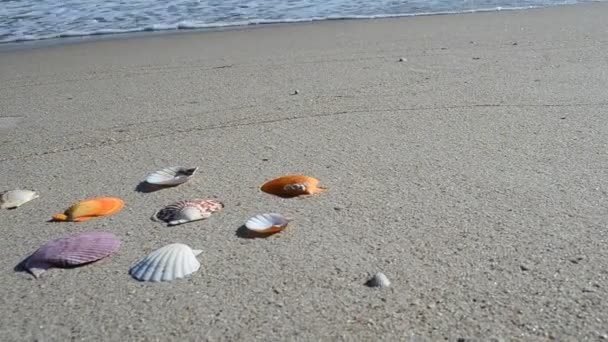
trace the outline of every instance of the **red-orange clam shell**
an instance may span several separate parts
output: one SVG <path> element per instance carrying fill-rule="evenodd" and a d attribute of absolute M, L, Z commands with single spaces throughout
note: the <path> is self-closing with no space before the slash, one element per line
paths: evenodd
<path fill-rule="evenodd" d="M 62 214 L 57 214 L 53 216 L 53 220 L 58 221 L 64 221 L 83 222 L 95 217 L 111 215 L 121 210 L 124 206 L 124 202 L 120 198 L 106 197 L 102 197 L 98 198 L 95 198 L 84 200 L 73 205 Z"/>
<path fill-rule="evenodd" d="M 271 180 L 262 185 L 261 190 L 264 192 L 278 196 L 287 198 L 305 195 L 312 195 L 326 191 L 326 189 L 318 186 L 319 182 L 317 179 L 308 176 L 300 175 L 288 175 Z"/>

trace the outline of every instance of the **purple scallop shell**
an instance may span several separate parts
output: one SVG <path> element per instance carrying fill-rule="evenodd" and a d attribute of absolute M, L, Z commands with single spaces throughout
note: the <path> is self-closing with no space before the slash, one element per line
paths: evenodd
<path fill-rule="evenodd" d="M 49 242 L 41 247 L 27 259 L 24 265 L 25 269 L 37 278 L 48 269 L 54 267 L 64 268 L 77 266 L 93 262 L 108 256 L 117 250 L 120 246 L 121 242 L 114 234 L 106 232 L 85 232 L 57 239 Z"/>

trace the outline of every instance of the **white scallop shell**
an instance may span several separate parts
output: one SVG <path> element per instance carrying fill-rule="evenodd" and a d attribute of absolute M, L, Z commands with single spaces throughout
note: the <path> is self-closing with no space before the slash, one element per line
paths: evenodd
<path fill-rule="evenodd" d="M 191 199 L 193 200 L 180 201 L 167 206 L 154 214 L 152 218 L 157 221 L 162 221 L 167 222 L 169 226 L 177 225 L 189 222 L 206 219 L 216 212 L 221 210 L 223 208 L 223 204 L 217 200 L 207 199 L 209 200 L 201 199 Z"/>
<path fill-rule="evenodd" d="M 283 216 L 279 214 L 273 213 L 266 213 L 257 215 L 249 219 L 245 224 L 246 228 L 250 230 L 258 233 L 262 233 L 277 232 L 283 230 L 287 226 L 289 221 Z"/>
<path fill-rule="evenodd" d="M 129 274 L 134 278 L 141 281 L 149 281 L 153 282 L 170 281 L 182 278 L 197 271 L 200 267 L 200 262 L 195 258 L 203 251 L 199 250 L 192 250 L 188 245 L 177 243 L 173 243 L 165 246 L 151 253 L 136 264 L 130 269 Z"/>
<path fill-rule="evenodd" d="M 0 194 L 0 208 L 5 209 L 17 208 L 23 204 L 28 202 L 39 197 L 39 196 L 36 192 L 28 190 L 12 190 Z"/>
<path fill-rule="evenodd" d="M 179 166 L 170 167 L 153 173 L 147 176 L 146 181 L 147 183 L 157 185 L 176 185 L 184 183 L 190 179 L 194 175 L 198 169 L 198 167 L 194 168 L 187 168 Z"/>

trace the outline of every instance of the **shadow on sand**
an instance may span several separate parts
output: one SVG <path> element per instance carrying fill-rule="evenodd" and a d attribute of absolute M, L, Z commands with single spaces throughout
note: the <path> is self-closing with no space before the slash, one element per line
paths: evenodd
<path fill-rule="evenodd" d="M 245 225 L 241 225 L 236 231 L 236 235 L 237 237 L 246 239 L 267 238 L 278 233 L 278 232 L 262 234 L 263 233 L 257 233 L 247 229 Z"/>
<path fill-rule="evenodd" d="M 164 189 L 176 187 L 177 185 L 168 186 L 154 185 L 143 181 L 138 184 L 135 189 L 136 192 L 145 193 L 150 193 L 158 191 Z"/>

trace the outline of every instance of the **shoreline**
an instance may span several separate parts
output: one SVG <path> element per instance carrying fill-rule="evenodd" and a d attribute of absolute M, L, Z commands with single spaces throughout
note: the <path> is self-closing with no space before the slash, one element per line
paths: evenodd
<path fill-rule="evenodd" d="M 261 340 L 265 341 L 318 340 L 594 340 L 607 339 L 608 257 L 608 201 L 607 148 L 608 75 L 606 71 L 608 3 L 528 10 L 376 20 L 337 21 L 201 33 L 179 33 L 1 52 L 0 58 L 0 190 L 33 189 L 41 196 L 15 210 L 1 210 L 0 269 L 0 304 L 6 311 L 0 318 L 0 335 L 7 341 L 56 340 L 128 341 L 133 340 Z M 49 270 L 38 280 L 14 267 L 49 240 L 86 231 L 109 231 L 121 239 L 122 247 L 110 257 L 79 268 Z M 185 279 L 157 284 L 137 282 L 128 273 L 130 267 L 148 253 L 170 243 L 184 243 L 200 251 L 201 269 Z M 192 198 L 220 199 L 225 209 L 204 220 L 169 228 L 149 218 L 168 204 Z M 80 223 L 47 221 L 76 201 L 99 196 L 119 197 L 126 203 L 122 212 Z M 305 174 L 319 179 L 326 192 L 304 199 L 281 199 L 259 191 L 263 182 L 287 174 Z M 272 211 L 293 219 L 287 229 L 268 239 L 244 239 L 240 229 L 251 216 Z M 200 168 L 190 182 L 147 194 L 139 185 L 150 172 L 177 165 Z M 373 290 L 364 284 L 376 272 L 385 273 L 392 286 Z"/>
<path fill-rule="evenodd" d="M 359 21 L 400 19 L 435 16 L 469 15 L 474 14 L 541 10 L 549 8 L 577 6 L 588 6 L 594 3 L 578 3 L 576 4 L 558 4 L 547 6 L 537 6 L 506 8 L 484 9 L 468 10 L 464 11 L 402 14 L 388 15 L 379 15 L 376 17 L 365 17 L 357 18 L 351 17 L 339 18 L 305 19 L 294 21 L 259 23 L 240 25 L 213 26 L 201 28 L 178 28 L 155 30 L 149 30 L 145 29 L 114 33 L 100 33 L 71 36 L 62 36 L 29 40 L 15 41 L 0 43 L 0 52 L 27 49 L 34 49 L 76 44 L 83 43 L 92 43 L 99 41 L 122 39 L 150 38 L 170 34 L 201 34 L 211 32 L 219 32 L 239 30 L 246 30 L 270 27 L 279 27 L 293 25 L 309 25 L 317 23 L 340 21 Z"/>

